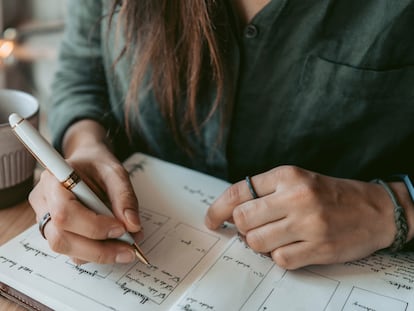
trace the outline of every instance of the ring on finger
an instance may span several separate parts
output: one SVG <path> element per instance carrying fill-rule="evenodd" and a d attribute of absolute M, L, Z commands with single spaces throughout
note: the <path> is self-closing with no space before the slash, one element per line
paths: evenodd
<path fill-rule="evenodd" d="M 246 183 L 251 194 L 253 198 L 253 199 L 257 199 L 259 197 L 253 186 L 251 181 L 250 176 L 246 176 L 245 179 Z"/>
<path fill-rule="evenodd" d="M 49 212 L 48 212 L 40 219 L 39 224 L 39 230 L 42 236 L 46 241 L 47 239 L 44 232 L 46 224 L 51 220 L 51 216 Z"/>

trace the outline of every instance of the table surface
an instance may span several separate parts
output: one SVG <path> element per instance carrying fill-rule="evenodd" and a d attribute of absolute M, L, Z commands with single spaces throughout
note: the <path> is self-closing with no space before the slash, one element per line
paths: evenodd
<path fill-rule="evenodd" d="M 17 205 L 4 209 L 0 209 L 0 246 L 6 242 L 20 233 L 30 226 L 35 223 L 35 215 L 27 200 Z M 22 311 L 27 310 L 17 304 L 12 302 L 1 296 L 0 297 L 0 310 L 9 311 Z"/>

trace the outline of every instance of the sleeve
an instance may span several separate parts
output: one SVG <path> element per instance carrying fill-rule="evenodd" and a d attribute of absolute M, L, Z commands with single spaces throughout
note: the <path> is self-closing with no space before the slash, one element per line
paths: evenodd
<path fill-rule="evenodd" d="M 82 119 L 93 119 L 107 127 L 109 106 L 106 80 L 103 65 L 101 42 L 102 2 L 98 0 L 91 1 L 77 0 L 69 0 L 68 5 L 68 13 L 65 31 L 59 54 L 59 65 L 52 84 L 51 99 L 51 105 L 48 110 L 48 122 L 54 147 L 60 152 L 62 147 L 62 139 L 67 128 L 73 123 Z"/>

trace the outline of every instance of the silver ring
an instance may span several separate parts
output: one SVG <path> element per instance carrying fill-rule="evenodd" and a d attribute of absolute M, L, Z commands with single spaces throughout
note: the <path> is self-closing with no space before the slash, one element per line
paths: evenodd
<path fill-rule="evenodd" d="M 245 179 L 246 182 L 250 192 L 253 198 L 253 199 L 257 199 L 259 197 L 254 188 L 251 182 L 251 180 L 249 176 L 246 176 Z"/>
<path fill-rule="evenodd" d="M 44 230 L 47 223 L 51 220 L 51 216 L 49 212 L 47 212 L 41 219 L 39 222 L 39 230 L 42 236 L 46 241 L 48 239 L 45 237 Z"/>

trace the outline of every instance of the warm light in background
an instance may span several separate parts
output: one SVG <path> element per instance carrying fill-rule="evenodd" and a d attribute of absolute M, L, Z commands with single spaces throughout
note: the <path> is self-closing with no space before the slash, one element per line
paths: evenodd
<path fill-rule="evenodd" d="M 12 41 L 0 39 L 0 59 L 5 59 L 10 56 L 13 52 L 14 48 L 14 42 Z"/>

